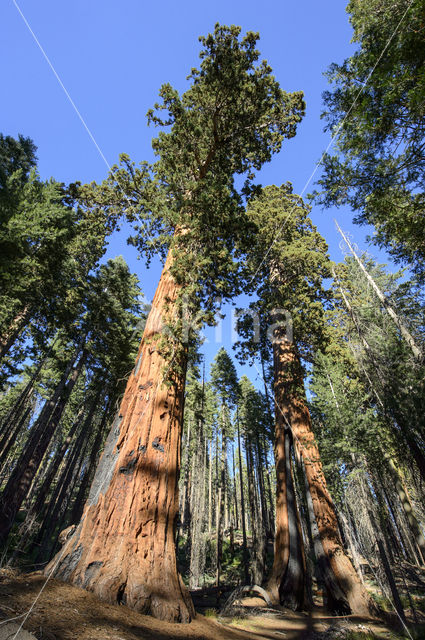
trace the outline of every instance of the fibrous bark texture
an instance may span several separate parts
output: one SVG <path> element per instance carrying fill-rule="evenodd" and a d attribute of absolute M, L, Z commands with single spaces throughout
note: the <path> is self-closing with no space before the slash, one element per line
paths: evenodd
<path fill-rule="evenodd" d="M 280 407 L 291 427 L 295 446 L 304 464 L 309 496 L 311 500 L 317 534 L 315 549 L 317 554 L 317 543 L 319 538 L 324 555 L 321 559 L 321 548 L 318 559 L 322 569 L 330 607 L 343 613 L 349 611 L 354 614 L 366 616 L 374 612 L 373 604 L 343 548 L 341 540 L 334 506 L 328 490 L 316 441 L 312 429 L 310 415 L 306 404 L 301 363 L 294 343 L 285 340 L 281 345 L 281 364 L 288 377 L 284 383 L 285 391 L 282 395 L 282 403 Z"/>
<path fill-rule="evenodd" d="M 281 407 L 286 400 L 284 396 L 286 389 L 284 373 L 284 363 L 285 354 L 282 350 L 280 340 L 274 344 L 273 354 L 274 358 L 275 432 L 274 437 L 274 447 L 276 470 L 276 524 L 273 566 L 268 580 L 267 587 L 273 601 L 294 609 L 302 609 L 305 601 L 305 561 L 303 544 L 298 523 L 298 513 L 292 474 L 291 461 L 291 435 Z"/>
<path fill-rule="evenodd" d="M 141 612 L 172 622 L 189 622 L 194 615 L 193 605 L 177 571 L 175 549 L 175 527 L 178 508 L 178 481 L 185 372 L 182 366 L 170 385 L 164 383 L 164 375 L 167 364 L 158 349 L 158 339 L 165 318 L 177 297 L 178 288 L 169 271 L 173 259 L 168 255 L 146 325 L 134 371 L 130 376 L 120 409 L 107 440 L 80 523 L 72 536 L 46 569 L 56 577 L 89 589 L 102 599 L 112 603 L 121 602 Z"/>

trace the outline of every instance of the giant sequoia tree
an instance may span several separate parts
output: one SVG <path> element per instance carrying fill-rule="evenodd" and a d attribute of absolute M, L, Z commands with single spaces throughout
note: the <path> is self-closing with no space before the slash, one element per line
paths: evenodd
<path fill-rule="evenodd" d="M 350 561 L 344 552 L 332 499 L 328 491 L 306 401 L 304 386 L 305 371 L 302 360 L 311 361 L 317 348 L 326 337 L 323 306 L 327 296 L 321 281 L 330 273 L 326 244 L 313 226 L 308 216 L 309 209 L 288 185 L 266 187 L 249 205 L 248 214 L 259 230 L 257 249 L 249 254 L 248 265 L 262 282 L 258 290 L 259 300 L 254 305 L 263 318 L 271 317 L 275 324 L 270 336 L 273 359 L 273 377 L 275 405 L 275 449 L 277 482 L 276 505 L 276 529 L 274 562 L 268 584 L 273 598 L 296 609 L 304 605 L 304 554 L 291 468 L 292 445 L 300 459 L 306 479 L 307 502 L 315 554 L 326 588 L 328 605 L 333 611 L 368 613 L 369 599 Z"/>
<path fill-rule="evenodd" d="M 216 26 L 214 33 L 202 39 L 201 68 L 191 70 L 189 89 L 181 96 L 168 84 L 160 90 L 161 103 L 149 115 L 150 121 L 163 128 L 152 144 L 159 159 L 151 168 L 144 164 L 137 167 L 125 156 L 121 168 L 115 168 L 106 182 L 92 190 L 93 198 L 112 215 L 126 211 L 127 215 L 139 221 L 139 233 L 133 242 L 150 257 L 158 249 L 168 254 L 145 329 L 134 371 L 130 376 L 117 420 L 111 432 L 81 521 L 75 533 L 49 569 L 57 576 L 88 588 L 107 601 L 124 602 L 132 607 L 169 621 L 189 621 L 194 614 L 193 606 L 177 572 L 174 541 L 184 388 L 188 346 L 185 334 L 188 322 L 199 312 L 198 320 L 212 320 L 216 296 L 233 295 L 237 286 L 236 270 L 232 257 L 236 236 L 246 236 L 247 228 L 242 201 L 252 190 L 253 172 L 280 149 L 283 139 L 293 136 L 305 109 L 301 93 L 287 94 L 280 88 L 266 62 L 258 63 L 257 34 L 251 33 L 240 39 L 240 28 Z M 246 178 L 239 191 L 234 179 L 237 174 Z M 161 339 L 161 330 L 166 327 L 167 335 Z"/>

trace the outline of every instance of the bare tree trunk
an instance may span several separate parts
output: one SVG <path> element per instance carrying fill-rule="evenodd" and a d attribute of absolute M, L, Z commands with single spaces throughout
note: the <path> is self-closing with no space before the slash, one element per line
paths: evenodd
<path fill-rule="evenodd" d="M 239 465 L 240 484 L 241 506 L 242 534 L 243 532 L 243 567 L 245 584 L 248 585 L 249 583 L 249 559 L 247 545 L 246 523 L 245 514 L 245 506 L 243 485 L 242 461 L 240 432 L 239 417 L 237 412 L 237 433 L 238 443 Z"/>
<path fill-rule="evenodd" d="M 273 346 L 274 371 L 275 419 L 274 447 L 276 471 L 276 526 L 273 565 L 268 580 L 267 587 L 273 602 L 295 609 L 300 609 L 304 606 L 305 598 L 304 569 L 305 564 L 303 547 L 297 521 L 298 517 L 292 473 L 291 462 L 291 432 L 284 413 L 284 406 L 286 389 L 285 378 L 285 353 L 282 349 L 281 343 L 278 339 Z"/>
<path fill-rule="evenodd" d="M 122 602 L 137 610 L 168 621 L 189 622 L 195 614 L 190 597 L 177 571 L 175 547 L 175 530 L 178 507 L 178 481 L 186 367 L 186 351 L 176 346 L 179 359 L 171 385 L 165 382 L 164 377 L 172 363 L 165 360 L 157 348 L 163 321 L 167 318 L 167 308 L 172 309 L 178 293 L 178 287 L 170 273 L 172 255 L 168 255 L 146 324 L 134 372 L 130 376 L 120 409 L 120 421 L 114 424 L 107 440 L 80 524 L 61 552 L 61 558 L 55 558 L 47 568 L 47 573 L 94 591 L 99 598 L 112 603 Z"/>
<path fill-rule="evenodd" d="M 212 528 L 212 466 L 213 462 L 212 449 L 212 441 L 211 439 L 209 449 L 209 463 L 208 486 L 208 533 L 211 534 Z"/>
<path fill-rule="evenodd" d="M 416 344 L 414 339 L 400 318 L 389 303 L 386 297 L 376 284 L 374 280 L 370 275 L 359 258 L 350 242 L 342 231 L 337 222 L 335 221 L 338 230 L 349 248 L 357 263 L 380 300 L 389 315 L 399 330 L 403 338 L 411 350 L 416 360 L 420 361 L 424 358 L 421 349 Z"/>
<path fill-rule="evenodd" d="M 335 509 L 330 495 L 328 491 L 317 445 L 312 429 L 310 416 L 306 403 L 301 364 L 294 344 L 285 339 L 280 345 L 281 353 L 280 365 L 285 373 L 286 378 L 280 404 L 282 410 L 288 418 L 294 438 L 294 445 L 303 461 L 315 518 L 323 550 L 339 588 L 334 591 L 332 583 L 328 582 L 327 587 L 329 600 L 342 606 L 341 591 L 345 596 L 347 604 L 352 613 L 359 615 L 369 615 L 374 609 L 372 602 L 347 555 L 345 554 L 339 532 Z"/>

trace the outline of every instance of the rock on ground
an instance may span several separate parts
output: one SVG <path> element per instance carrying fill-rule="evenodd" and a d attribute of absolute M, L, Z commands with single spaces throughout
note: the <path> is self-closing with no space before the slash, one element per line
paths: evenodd
<path fill-rule="evenodd" d="M 0 640 L 36 640 L 36 637 L 31 633 L 23 629 L 20 629 L 20 625 L 13 622 L 0 622 Z"/>

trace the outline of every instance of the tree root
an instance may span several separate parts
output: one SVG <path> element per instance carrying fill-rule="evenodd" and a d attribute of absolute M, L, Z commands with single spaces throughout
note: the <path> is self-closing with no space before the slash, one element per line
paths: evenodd
<path fill-rule="evenodd" d="M 244 585 L 246 586 L 237 587 L 230 595 L 227 599 L 222 608 L 220 614 L 225 616 L 229 614 L 237 601 L 245 595 L 253 594 L 257 595 L 263 599 L 266 603 L 269 608 L 273 608 L 272 602 L 266 590 L 261 587 L 257 585 Z"/>

